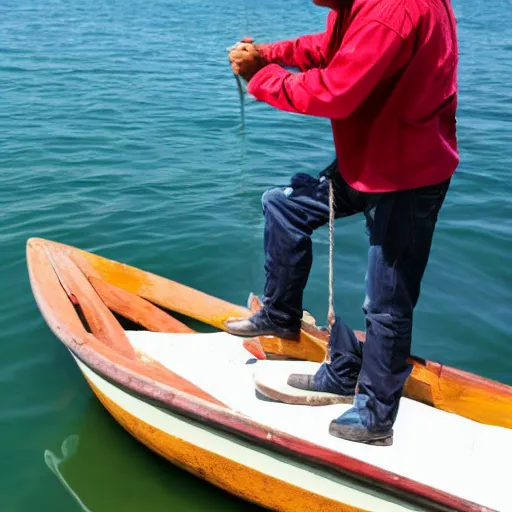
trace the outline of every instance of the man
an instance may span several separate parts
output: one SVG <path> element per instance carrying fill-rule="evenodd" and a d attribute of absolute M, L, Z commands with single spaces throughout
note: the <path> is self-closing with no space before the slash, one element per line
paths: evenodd
<path fill-rule="evenodd" d="M 293 177 L 289 188 L 271 190 L 263 196 L 266 282 L 262 310 L 250 318 L 226 323 L 227 331 L 243 336 L 273 335 L 298 340 L 302 313 L 302 298 L 312 262 L 311 232 L 328 222 L 328 179 L 333 179 L 336 217 L 365 214 L 370 242 L 364 311 L 366 318 L 366 341 L 361 348 L 352 331 L 338 317 L 331 333 L 330 363 L 324 363 L 315 375 L 291 375 L 288 384 L 302 389 L 331 392 L 354 397 L 354 407 L 331 423 L 330 434 L 349 440 L 380 445 L 390 445 L 402 390 L 411 369 L 407 361 L 410 352 L 413 314 L 430 251 L 438 214 L 459 161 L 456 138 L 457 70 L 458 59 L 455 20 L 448 0 L 315 0 L 315 4 L 331 8 L 325 32 L 275 44 L 256 45 L 246 38 L 229 54 L 233 70 L 248 81 L 248 90 L 255 98 L 285 111 L 331 118 L 337 160 L 316 178 L 301 173 Z M 280 66 L 295 66 L 301 71 L 293 74 Z"/>

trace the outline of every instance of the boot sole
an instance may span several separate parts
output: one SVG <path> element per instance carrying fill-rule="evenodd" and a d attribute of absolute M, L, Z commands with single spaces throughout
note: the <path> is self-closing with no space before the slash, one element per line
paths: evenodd
<path fill-rule="evenodd" d="M 387 434 L 378 435 L 374 435 L 374 437 L 368 437 L 368 434 L 362 433 L 360 428 L 354 427 L 345 427 L 341 426 L 333 420 L 329 426 L 329 434 L 335 437 L 350 441 L 376 446 L 392 446 L 393 442 L 393 431 Z"/>
<path fill-rule="evenodd" d="M 269 381 L 264 376 L 264 374 L 254 373 L 254 380 L 256 391 L 270 400 L 293 405 L 316 406 L 348 404 L 353 404 L 353 396 L 336 395 L 336 394 L 317 392 L 312 392 Z"/>

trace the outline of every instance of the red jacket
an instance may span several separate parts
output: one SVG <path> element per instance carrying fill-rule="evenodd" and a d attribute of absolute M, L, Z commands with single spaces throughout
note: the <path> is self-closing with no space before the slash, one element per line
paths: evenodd
<path fill-rule="evenodd" d="M 362 192 L 388 192 L 430 185 L 442 182 L 454 173 L 459 161 L 456 137 L 457 73 L 458 56 L 455 18 L 448 0 L 346 0 L 346 8 L 330 12 L 325 33 L 304 36 L 294 40 L 260 46 L 269 63 L 249 81 L 248 91 L 258 99 L 282 110 L 327 118 L 331 119 L 334 139 L 340 172 L 349 185 Z M 280 66 L 298 67 L 302 72 L 292 73 Z"/>

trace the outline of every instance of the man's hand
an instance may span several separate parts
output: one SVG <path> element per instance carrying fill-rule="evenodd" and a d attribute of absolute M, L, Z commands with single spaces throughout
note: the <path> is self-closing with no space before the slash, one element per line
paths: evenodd
<path fill-rule="evenodd" d="M 233 72 L 248 81 L 262 68 L 268 64 L 259 50 L 258 45 L 254 45 L 252 38 L 246 37 L 241 42 L 237 43 L 229 53 L 229 58 Z"/>

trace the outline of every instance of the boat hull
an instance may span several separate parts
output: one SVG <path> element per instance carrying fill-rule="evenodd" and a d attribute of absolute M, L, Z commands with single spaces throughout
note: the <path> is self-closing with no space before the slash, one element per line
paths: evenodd
<path fill-rule="evenodd" d="M 96 395 L 116 420 L 138 440 L 173 463 L 237 496 L 275 510 L 424 510 L 490 510 L 483 506 L 409 478 L 354 457 L 318 445 L 317 440 L 306 441 L 241 414 L 181 375 L 178 367 L 162 365 L 159 360 L 136 351 L 113 313 L 139 324 L 149 331 L 191 334 L 192 330 L 165 312 L 174 311 L 221 328 L 226 318 L 249 316 L 254 307 L 242 308 L 156 275 L 64 245 L 34 238 L 27 244 L 27 259 L 33 292 L 40 309 L 49 326 L 71 352 Z M 508 428 L 512 426 L 512 388 L 432 362 L 412 359 L 413 370 L 404 394 L 411 399 L 484 424 Z M 243 346 L 256 357 L 268 354 L 282 358 L 322 361 L 329 341 L 325 332 L 304 323 L 299 343 L 268 337 L 252 340 Z"/>
<path fill-rule="evenodd" d="M 390 494 L 385 494 L 351 479 L 326 470 L 311 471 L 311 467 L 296 460 L 265 449 L 224 432 L 206 426 L 174 413 L 158 408 L 119 388 L 96 373 L 75 357 L 76 362 L 95 395 L 119 424 L 145 446 L 177 466 L 241 498 L 272 510 L 285 511 L 319 510 L 327 512 L 354 512 L 374 510 L 386 511 L 425 510 Z"/>

